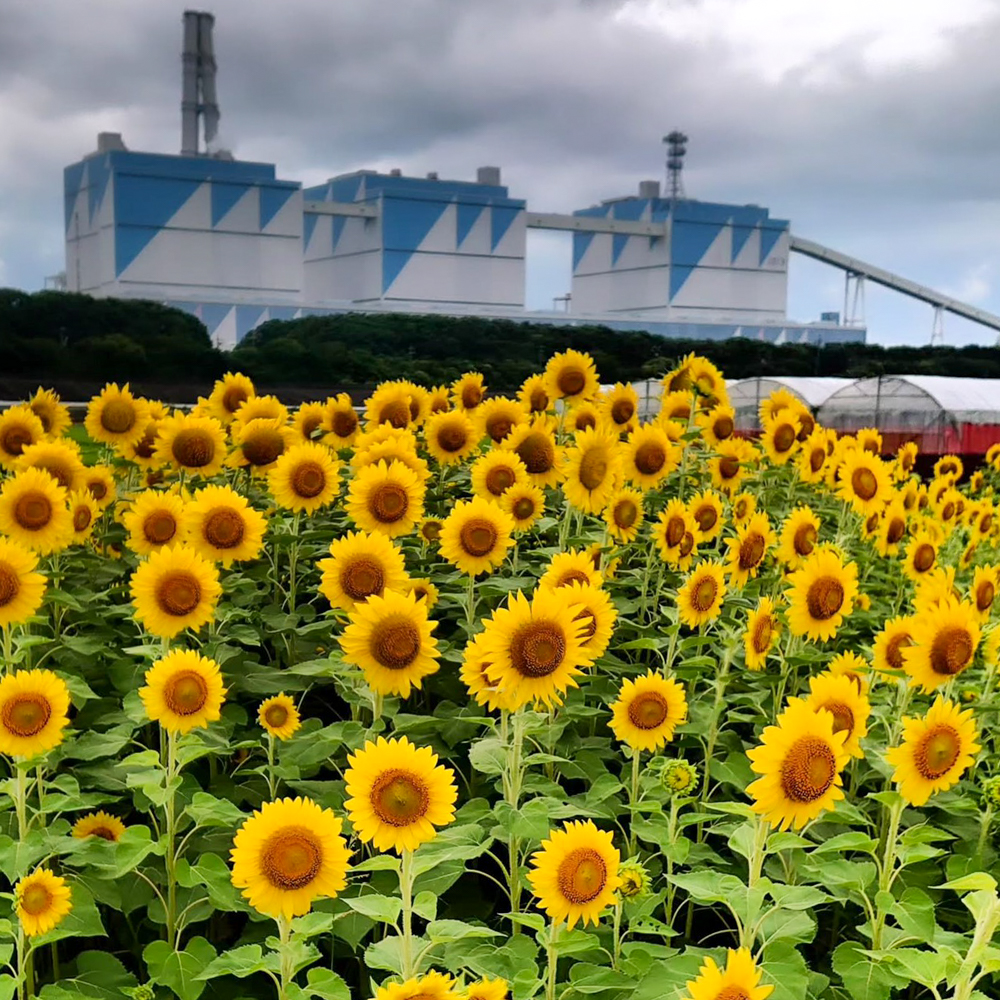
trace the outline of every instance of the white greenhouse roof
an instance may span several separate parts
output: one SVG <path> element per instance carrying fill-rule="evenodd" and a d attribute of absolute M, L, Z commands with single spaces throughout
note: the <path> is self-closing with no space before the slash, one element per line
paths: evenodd
<path fill-rule="evenodd" d="M 980 424 L 1000 424 L 1000 379 L 985 379 L 939 376 L 914 375 L 910 376 L 886 376 L 862 379 L 850 383 L 829 396 L 818 413 L 819 422 L 835 426 L 839 416 L 870 416 L 871 420 L 909 414 L 947 418 L 957 423 Z"/>
<path fill-rule="evenodd" d="M 731 401 L 735 407 L 754 405 L 770 396 L 775 390 L 787 389 L 810 407 L 820 406 L 832 394 L 854 381 L 846 378 L 829 377 L 770 376 L 745 378 L 729 383 L 728 388 Z"/>

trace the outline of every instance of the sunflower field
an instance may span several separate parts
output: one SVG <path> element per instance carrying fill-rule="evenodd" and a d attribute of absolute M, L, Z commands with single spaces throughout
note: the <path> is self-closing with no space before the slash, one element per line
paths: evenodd
<path fill-rule="evenodd" d="M 630 386 L 603 388 L 589 356 L 567 350 L 511 397 L 491 395 L 476 372 L 430 390 L 405 381 L 381 383 L 358 413 L 346 395 L 289 409 L 240 374 L 228 374 L 189 411 L 173 410 L 112 383 L 91 401 L 81 427 L 51 390 L 0 412 L 0 999 L 406 1000 L 983 1000 L 1000 996 L 997 710 L 1000 444 L 970 476 L 957 456 L 940 458 L 929 483 L 916 476 L 914 445 L 885 458 L 877 431 L 840 435 L 819 425 L 796 398 L 779 392 L 763 402 L 760 438 L 739 437 L 720 371 L 692 354 L 664 376 L 660 410 L 644 421 Z"/>

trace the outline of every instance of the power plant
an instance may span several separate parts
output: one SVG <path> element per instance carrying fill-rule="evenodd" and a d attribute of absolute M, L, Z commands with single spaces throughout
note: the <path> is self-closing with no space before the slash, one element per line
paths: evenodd
<path fill-rule="evenodd" d="M 946 310 L 1000 330 L 1000 318 L 791 234 L 789 221 L 773 218 L 765 207 L 699 201 L 686 196 L 681 176 L 688 138 L 677 130 L 666 136 L 668 189 L 655 180 L 640 181 L 635 194 L 614 197 L 568 214 L 534 211 L 503 183 L 500 166 L 480 166 L 474 180 L 447 180 L 432 172 L 421 178 L 361 169 L 304 189 L 299 181 L 278 178 L 276 165 L 235 160 L 218 142 L 219 109 L 211 13 L 184 12 L 180 155 L 130 151 L 119 133 L 100 133 L 96 150 L 64 170 L 67 289 L 95 295 L 152 299 L 185 309 L 201 318 L 217 346 L 231 348 L 263 321 L 318 314 L 387 311 L 486 316 L 543 323 L 602 324 L 618 330 L 646 330 L 662 336 L 714 339 L 739 336 L 776 342 L 826 343 L 864 341 L 866 332 L 860 308 L 867 279 L 931 304 L 937 329 Z M 525 310 L 525 263 L 528 228 L 572 232 L 572 286 L 565 311 L 534 312 Z M 845 271 L 844 313 L 825 313 L 819 322 L 795 322 L 786 316 L 789 253 L 801 252 Z"/>

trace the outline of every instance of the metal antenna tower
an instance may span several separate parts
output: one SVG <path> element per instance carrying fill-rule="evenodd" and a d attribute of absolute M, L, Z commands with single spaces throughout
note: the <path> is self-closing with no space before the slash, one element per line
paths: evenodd
<path fill-rule="evenodd" d="M 666 167 L 667 171 L 667 189 L 672 200 L 683 200 L 685 196 L 682 178 L 683 164 L 687 149 L 688 136 L 675 129 L 661 140 L 667 147 Z"/>
<path fill-rule="evenodd" d="M 216 66 L 212 37 L 215 16 L 208 12 L 185 11 L 183 16 L 184 32 L 184 44 L 182 60 L 182 135 L 181 154 L 188 156 L 202 155 L 199 146 L 199 116 L 204 120 L 205 154 L 212 154 L 211 146 L 217 134 L 220 113 L 216 93 Z"/>

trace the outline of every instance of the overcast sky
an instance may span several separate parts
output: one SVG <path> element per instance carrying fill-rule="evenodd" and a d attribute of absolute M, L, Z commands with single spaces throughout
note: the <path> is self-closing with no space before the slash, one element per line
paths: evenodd
<path fill-rule="evenodd" d="M 512 193 L 537 210 L 568 211 L 635 190 L 638 179 L 663 177 L 661 135 L 679 127 L 691 137 L 684 181 L 689 197 L 765 205 L 798 233 L 1000 314 L 1000 0 L 377 0 L 213 0 L 222 139 L 239 158 L 276 162 L 280 177 L 312 183 L 362 167 L 471 179 L 480 164 L 499 164 Z M 131 149 L 174 152 L 179 150 L 181 3 L 174 0 L 0 0 L 0 284 L 32 288 L 63 267 L 62 168 L 93 149 L 97 131 L 121 131 Z M 871 286 L 866 307 L 872 341 L 925 343 L 931 334 L 931 310 Z M 543 308 L 570 287 L 569 237 L 532 233 L 529 240 L 529 306 Z M 841 273 L 792 256 L 788 315 L 807 320 L 844 305 Z M 995 342 L 995 333 L 950 317 L 945 322 L 948 343 Z"/>

